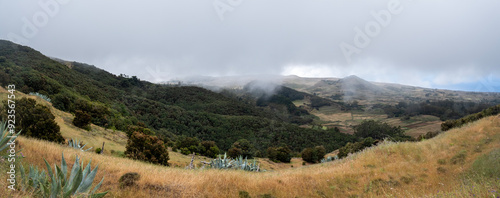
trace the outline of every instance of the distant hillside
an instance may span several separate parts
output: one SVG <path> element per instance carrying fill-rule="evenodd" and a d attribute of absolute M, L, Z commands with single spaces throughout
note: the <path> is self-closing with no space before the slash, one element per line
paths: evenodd
<path fill-rule="evenodd" d="M 194 86 L 175 86 L 159 85 L 143 81 L 134 76 L 121 75 L 117 76 L 96 67 L 80 63 L 63 61 L 64 64 L 47 57 L 35 50 L 6 41 L 0 41 L 0 83 L 3 87 L 9 84 L 15 84 L 18 90 L 25 93 L 36 92 L 47 96 L 52 99 L 54 107 L 67 112 L 74 112 L 80 108 L 86 107 L 85 111 L 90 111 L 93 123 L 102 127 L 126 131 L 129 126 L 143 123 L 166 141 L 175 140 L 177 136 L 182 135 L 215 141 L 222 150 L 226 150 L 236 141 L 243 138 L 247 139 L 254 144 L 257 149 L 263 152 L 270 146 L 284 144 L 289 145 L 294 151 L 298 152 L 307 147 L 323 145 L 330 151 L 338 148 L 350 140 L 348 135 L 341 134 L 333 130 L 319 130 L 302 128 L 281 116 L 275 112 L 235 98 Z"/>
<path fill-rule="evenodd" d="M 428 100 L 432 101 L 445 100 L 452 100 L 458 102 L 487 102 L 492 104 L 500 104 L 500 93 L 492 93 L 470 92 L 445 90 L 425 88 L 403 85 L 389 83 L 369 82 L 356 76 L 349 76 L 343 79 L 333 78 L 303 78 L 295 76 L 283 77 L 283 85 L 305 92 L 318 95 L 325 98 L 329 98 L 335 101 L 341 101 L 358 100 L 368 104 L 396 104 L 399 102 L 424 102 Z"/>

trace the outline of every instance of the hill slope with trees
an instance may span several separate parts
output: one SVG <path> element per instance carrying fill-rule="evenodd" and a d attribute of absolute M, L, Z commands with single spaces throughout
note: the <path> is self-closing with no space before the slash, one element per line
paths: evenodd
<path fill-rule="evenodd" d="M 50 98 L 54 107 L 67 112 L 76 113 L 84 112 L 91 116 L 91 123 L 107 128 L 116 129 L 126 131 L 132 126 L 143 124 L 152 130 L 154 134 L 166 142 L 173 141 L 180 135 L 195 137 L 207 141 L 214 141 L 221 150 L 228 150 L 235 141 L 245 139 L 251 142 L 257 150 L 265 153 L 268 147 L 274 145 L 287 144 L 293 151 L 300 152 L 303 148 L 322 145 L 329 151 L 339 148 L 347 142 L 352 140 L 350 135 L 342 134 L 334 130 L 328 130 L 306 129 L 281 118 L 276 113 L 222 94 L 213 92 L 202 88 L 189 86 L 170 86 L 154 84 L 141 80 L 134 76 L 116 75 L 86 64 L 73 62 L 67 65 L 49 58 L 37 51 L 28 47 L 18 45 L 8 41 L 0 41 L 0 85 L 16 84 L 17 90 L 26 93 L 34 92 Z"/>

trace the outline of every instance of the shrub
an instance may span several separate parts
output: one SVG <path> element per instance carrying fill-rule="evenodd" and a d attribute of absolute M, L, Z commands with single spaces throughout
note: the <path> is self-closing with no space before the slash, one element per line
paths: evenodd
<path fill-rule="evenodd" d="M 424 136 L 424 134 L 419 136 L 417 139 L 419 141 L 425 140 L 426 139 L 430 139 L 440 134 L 438 133 L 440 132 L 434 131 L 436 132 L 427 132 Z"/>
<path fill-rule="evenodd" d="M 95 151 L 95 153 L 100 154 L 101 154 L 101 150 L 102 152 L 101 148 L 96 148 Z"/>
<path fill-rule="evenodd" d="M 135 132 L 139 132 L 148 135 L 155 135 L 155 134 L 151 129 L 147 128 L 144 124 L 139 122 L 138 125 L 132 125 L 128 126 L 128 127 L 126 132 L 128 137 L 130 138 L 130 136 Z"/>
<path fill-rule="evenodd" d="M 109 122 L 108 117 L 110 113 L 109 109 L 104 104 L 97 102 L 90 102 L 82 99 L 78 99 L 73 103 L 73 107 L 76 113 L 77 109 L 78 110 L 89 113 L 91 117 L 91 122 L 96 125 L 105 127 L 106 126 L 107 126 Z"/>
<path fill-rule="evenodd" d="M 478 113 L 472 114 L 461 118 L 456 120 L 450 120 L 446 121 L 441 124 L 441 130 L 444 131 L 451 130 L 449 129 L 460 127 L 464 125 L 465 124 L 476 121 L 484 117 L 500 114 L 500 105 L 498 105 L 486 109 Z"/>
<path fill-rule="evenodd" d="M 230 157 L 235 158 L 240 155 L 246 158 L 253 158 L 255 151 L 253 144 L 251 144 L 248 140 L 244 139 L 241 139 L 233 143 L 232 148 L 228 150 L 228 153 Z"/>
<path fill-rule="evenodd" d="M 135 186 L 137 181 L 140 179 L 140 175 L 138 173 L 134 172 L 128 172 L 130 173 L 126 173 L 119 178 L 119 184 L 120 188 L 131 187 L 131 186 Z"/>
<path fill-rule="evenodd" d="M 167 148 L 165 146 L 163 141 L 156 137 L 148 135 L 138 132 L 134 132 L 127 142 L 125 154 L 129 158 L 143 161 L 150 162 L 154 164 L 159 164 L 167 166 L 169 165 L 168 163 L 169 157 Z"/>
<path fill-rule="evenodd" d="M 275 147 L 269 147 L 267 150 L 267 156 L 269 159 L 270 160 L 274 162 L 280 162 L 277 159 L 277 148 Z"/>
<path fill-rule="evenodd" d="M 90 124 L 92 119 L 89 113 L 80 110 L 76 110 L 75 112 L 75 116 L 73 120 L 73 124 L 77 127 L 84 129 L 88 131 L 90 131 Z"/>
<path fill-rule="evenodd" d="M 376 142 L 373 138 L 369 137 L 364 139 L 360 142 L 352 143 L 348 143 L 343 147 L 339 149 L 338 157 L 341 158 L 343 158 L 347 156 L 351 153 L 355 153 L 360 151 L 375 144 Z"/>
<path fill-rule="evenodd" d="M 72 95 L 65 92 L 62 92 L 55 95 L 52 101 L 53 106 L 58 109 L 64 111 L 74 112 L 74 102 L 76 99 L 76 97 Z"/>
<path fill-rule="evenodd" d="M 239 198 L 251 198 L 251 197 L 247 191 L 239 191 Z"/>
<path fill-rule="evenodd" d="M 366 120 L 361 123 L 361 124 L 354 127 L 355 131 L 354 135 L 361 138 L 365 138 L 372 137 L 370 138 L 381 140 L 385 138 L 392 138 L 396 141 L 404 141 L 409 140 L 412 138 L 410 136 L 406 136 L 401 128 L 402 127 L 393 127 L 386 123 L 383 123 L 379 121 L 370 120 Z"/>
<path fill-rule="evenodd" d="M 186 155 L 192 154 L 190 150 L 187 148 L 181 148 L 180 150 L 181 154 Z"/>
<path fill-rule="evenodd" d="M 314 163 L 318 162 L 323 159 L 326 154 L 326 151 L 324 147 L 322 146 L 317 146 L 313 148 L 307 148 L 302 151 L 301 156 L 303 160 L 307 162 Z"/>
<path fill-rule="evenodd" d="M 208 157 L 215 158 L 219 154 L 220 150 L 214 141 L 202 141 L 200 144 L 200 154 Z"/>
<path fill-rule="evenodd" d="M 48 107 L 36 103 L 35 99 L 26 98 L 22 98 L 15 101 L 16 107 L 16 128 L 22 128 L 23 130 L 22 134 L 26 136 L 58 143 L 63 143 L 64 139 L 60 132 L 60 128 L 55 121 L 55 116 L 53 115 Z M 4 100 L 4 106 L 7 110 L 7 104 Z"/>
<path fill-rule="evenodd" d="M 198 148 L 198 147 L 200 143 L 198 139 L 196 138 L 183 136 L 179 136 L 173 148 L 175 150 L 180 149 L 182 154 L 186 155 L 194 153 L 199 153 Z"/>
<path fill-rule="evenodd" d="M 292 151 L 291 150 L 288 146 L 283 146 L 279 147 L 269 147 L 267 151 L 268 155 L 268 158 L 272 161 L 277 162 L 281 162 L 290 163 L 292 157 L 291 154 Z"/>
<path fill-rule="evenodd" d="M 242 153 L 241 149 L 233 147 L 234 148 L 230 148 L 227 153 L 230 157 L 234 157 L 242 155 Z"/>

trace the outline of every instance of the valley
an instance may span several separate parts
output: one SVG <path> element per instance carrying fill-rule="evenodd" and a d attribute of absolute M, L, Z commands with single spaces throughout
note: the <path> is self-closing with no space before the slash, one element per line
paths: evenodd
<path fill-rule="evenodd" d="M 499 104 L 499 93 L 462 92 L 421 88 L 401 85 L 369 82 L 355 76 L 343 78 L 302 78 L 295 76 L 280 77 L 275 82 L 250 78 L 216 77 L 199 79 L 195 82 L 183 81 L 155 84 L 125 74 L 115 75 L 91 65 L 49 58 L 31 48 L 0 40 L 0 73 L 2 85 L 15 84 L 20 88 L 15 93 L 21 120 L 17 128 L 25 127 L 26 133 L 16 140 L 23 156 L 19 162 L 25 166 L 44 167 L 44 160 L 61 164 L 61 152 L 72 162 L 77 155 L 101 167 L 97 177 L 106 177 L 101 188 L 111 197 L 200 197 L 324 197 L 431 196 L 450 195 L 465 196 L 470 191 L 463 191 L 461 182 L 471 182 L 465 177 L 480 178 L 470 172 L 480 162 L 481 156 L 496 152 L 500 141 L 498 132 L 499 116 L 482 117 L 484 112 L 497 112 L 493 106 Z M 464 120 L 464 116 L 480 112 L 482 120 L 444 132 L 442 122 L 448 120 Z M 253 171 L 233 170 L 217 170 L 230 168 L 215 168 L 215 163 L 237 163 L 238 157 L 245 162 L 241 167 L 249 166 L 246 160 L 259 167 Z M 123 189 L 117 179 L 127 173 L 138 173 L 141 179 L 131 187 Z M 487 178 L 475 194 L 492 195 L 487 189 L 498 189 L 494 179 Z M 79 151 L 67 146 L 70 140 L 79 140 L 87 152 Z M 1 87 L 0 100 L 7 101 L 12 93 Z M 22 191 L 18 193 L 6 192 L 15 197 L 30 196 L 29 192 Z M 165 164 L 157 163 L 159 156 L 151 154 L 158 149 L 162 155 Z M 466 151 L 466 156 L 459 164 L 452 161 Z M 5 117 L 5 104 L 0 109 L 0 116 Z M 479 184 L 475 180 L 467 186 Z M 60 135 L 62 142 L 58 139 L 50 140 Z M 373 133 L 367 137 L 361 133 Z"/>

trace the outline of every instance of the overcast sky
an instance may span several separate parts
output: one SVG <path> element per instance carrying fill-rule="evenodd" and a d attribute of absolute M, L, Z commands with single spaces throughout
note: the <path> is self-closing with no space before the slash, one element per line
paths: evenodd
<path fill-rule="evenodd" d="M 469 1 L 463 0 L 364 0 L 194 0 L 137 1 L 117 0 L 29 0 L 0 0 L 0 38 L 30 46 L 48 56 L 92 64 L 116 74 L 124 73 L 154 82 L 195 75 L 214 76 L 275 74 L 309 77 L 341 77 L 356 75 L 371 81 L 390 82 L 427 87 L 482 91 L 500 91 L 500 1 L 494 0 Z"/>

